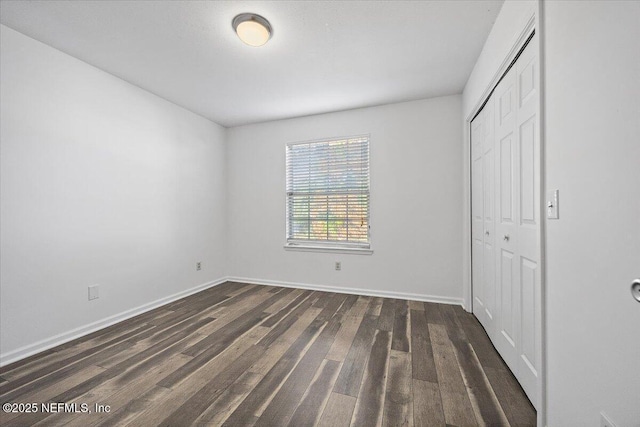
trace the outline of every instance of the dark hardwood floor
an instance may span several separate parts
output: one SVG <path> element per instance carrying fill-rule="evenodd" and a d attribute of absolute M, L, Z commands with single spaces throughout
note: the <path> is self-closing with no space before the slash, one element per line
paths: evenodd
<path fill-rule="evenodd" d="M 264 286 L 228 282 L 0 369 L 0 402 L 37 403 L 35 413 L 0 413 L 2 426 L 60 425 L 85 427 L 102 425 L 161 426 L 209 425 L 214 426 L 415 426 L 536 425 L 536 414 L 517 382 L 497 353 L 477 320 L 458 306 Z M 77 403 L 77 407 L 60 405 L 43 408 L 41 404 L 50 402 Z M 109 412 L 96 412 L 96 405 L 109 405 Z"/>

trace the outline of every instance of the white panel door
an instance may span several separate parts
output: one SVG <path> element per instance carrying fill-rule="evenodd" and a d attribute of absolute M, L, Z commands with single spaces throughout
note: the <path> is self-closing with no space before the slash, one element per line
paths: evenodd
<path fill-rule="evenodd" d="M 484 122 L 483 158 L 484 228 L 484 240 L 482 294 L 484 299 L 483 314 L 485 318 L 484 327 L 491 335 L 495 329 L 496 285 L 496 276 L 495 267 L 496 263 L 495 204 L 495 147 L 494 124 L 494 101 L 490 98 L 483 108 Z"/>
<path fill-rule="evenodd" d="M 495 214 L 494 163 L 495 151 L 493 139 L 493 105 L 490 99 L 483 109 L 471 123 L 472 169 L 472 256 L 473 312 L 487 331 L 494 331 L 494 312 L 496 303 L 495 276 Z"/>
<path fill-rule="evenodd" d="M 517 364 L 519 317 L 519 288 L 517 281 L 519 276 L 517 258 L 517 234 L 516 230 L 518 177 L 516 121 L 516 79 L 512 68 L 503 78 L 494 91 L 496 106 L 495 123 L 496 145 L 498 153 L 497 170 L 497 214 L 496 231 L 499 237 L 496 268 L 497 272 L 497 284 L 499 296 L 499 319 L 497 327 L 497 333 L 493 339 L 494 344 L 511 370 L 515 372 Z"/>
<path fill-rule="evenodd" d="M 537 77 L 536 37 L 533 38 L 497 86 L 481 112 L 472 123 L 472 267 L 473 311 L 485 328 L 497 349 L 520 383 L 532 402 L 536 407 L 540 348 L 539 317 L 541 312 L 540 239 L 540 153 L 537 117 L 539 97 Z"/>
<path fill-rule="evenodd" d="M 471 124 L 471 151 L 472 201 L 471 205 L 472 211 L 472 265 L 473 299 L 473 312 L 486 329 L 485 318 L 483 288 L 483 274 L 484 264 L 483 260 L 484 248 L 484 199 L 483 188 L 484 184 L 483 177 L 483 152 L 485 132 L 484 127 L 484 111 L 481 111 L 474 119 Z"/>
<path fill-rule="evenodd" d="M 541 305 L 540 236 L 541 219 L 540 214 L 540 152 L 537 117 L 539 101 L 539 86 L 537 80 L 537 38 L 533 38 L 521 55 L 514 67 L 517 88 L 516 123 L 518 147 L 517 146 L 519 172 L 518 183 L 517 229 L 519 282 L 519 292 L 521 300 L 520 327 L 520 343 L 517 373 L 519 380 L 532 402 L 536 404 L 538 377 L 541 361 L 539 357 L 540 335 L 538 330 L 540 322 Z"/>
<path fill-rule="evenodd" d="M 540 177 L 539 140 L 537 118 L 539 95 L 537 77 L 536 36 L 529 43 L 513 66 L 496 88 L 495 93 L 497 114 L 495 123 L 497 150 L 496 208 L 497 212 L 496 231 L 498 286 L 500 296 L 499 321 L 494 343 L 532 402 L 536 405 L 539 366 L 539 326 L 541 276 L 540 271 L 540 210 L 539 199 Z"/>

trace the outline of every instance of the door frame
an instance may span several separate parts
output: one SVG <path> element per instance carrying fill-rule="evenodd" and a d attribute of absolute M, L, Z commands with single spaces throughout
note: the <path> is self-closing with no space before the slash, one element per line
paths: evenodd
<path fill-rule="evenodd" d="M 540 344 L 538 355 L 540 361 L 537 396 L 538 405 L 537 412 L 537 425 L 541 427 L 546 426 L 546 413 L 547 409 L 546 394 L 546 313 L 546 268 L 545 245 L 546 212 L 545 205 L 546 193 L 544 135 L 545 137 L 544 116 L 544 48 L 544 32 L 542 22 L 544 2 L 538 1 L 529 18 L 512 44 L 509 51 L 495 71 L 491 80 L 475 103 L 473 108 L 465 119 L 464 124 L 464 133 L 465 137 L 463 150 L 464 160 L 464 186 L 463 263 L 464 267 L 463 280 L 463 304 L 466 311 L 473 313 L 472 257 L 471 214 L 471 122 L 480 111 L 499 82 L 534 33 L 538 39 L 538 49 L 537 53 L 538 61 L 536 76 L 539 86 L 539 98 L 537 116 L 537 130 L 539 137 L 539 148 L 540 162 L 538 171 L 540 175 L 539 204 L 540 226 L 538 232 L 538 240 L 540 251 L 540 305 L 537 312 L 537 333 Z"/>

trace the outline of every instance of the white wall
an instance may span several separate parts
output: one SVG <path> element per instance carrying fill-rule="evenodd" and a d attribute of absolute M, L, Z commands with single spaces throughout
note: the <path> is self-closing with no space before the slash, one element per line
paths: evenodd
<path fill-rule="evenodd" d="M 545 2 L 544 23 L 546 66 L 546 172 L 547 188 L 560 189 L 560 220 L 547 222 L 547 292 L 548 426 L 576 426 L 599 425 L 599 412 L 604 411 L 618 427 L 640 426 L 640 304 L 632 300 L 629 289 L 632 279 L 640 275 L 640 1 L 615 1 L 566 2 Z"/>
<path fill-rule="evenodd" d="M 461 222 L 462 206 L 460 197 L 462 136 L 460 130 L 461 96 L 439 98 L 238 127 L 228 130 L 229 272 L 231 276 L 267 281 L 364 289 L 374 292 L 394 292 L 461 302 Z M 290 142 L 370 133 L 371 167 L 371 230 L 373 255 L 362 255 L 285 251 L 285 145 Z M 334 261 L 342 261 L 342 271 L 334 271 Z M 398 207 L 403 207 L 404 213 L 395 212 Z"/>
<path fill-rule="evenodd" d="M 21 34 L 1 26 L 1 230 L 1 361 L 6 362 L 75 335 L 104 324 L 101 320 L 225 276 L 225 129 L 121 80 Z M 87 285 L 100 284 L 100 299 L 87 301 Z M 203 271 L 195 272 L 195 261 L 203 262 Z"/>

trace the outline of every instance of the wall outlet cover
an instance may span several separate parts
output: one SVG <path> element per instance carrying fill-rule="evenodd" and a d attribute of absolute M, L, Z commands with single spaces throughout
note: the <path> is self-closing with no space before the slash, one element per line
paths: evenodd
<path fill-rule="evenodd" d="M 92 300 L 100 298 L 99 297 L 99 285 L 88 286 L 88 300 Z"/>

